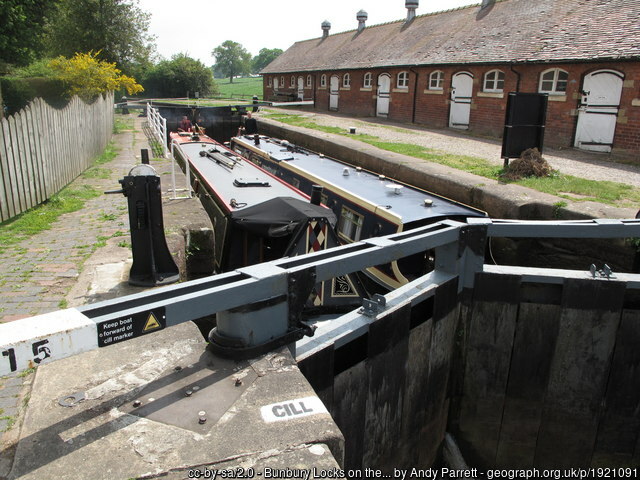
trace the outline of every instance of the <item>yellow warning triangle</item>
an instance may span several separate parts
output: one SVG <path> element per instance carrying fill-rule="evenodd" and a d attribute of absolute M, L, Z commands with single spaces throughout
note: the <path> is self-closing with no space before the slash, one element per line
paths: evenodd
<path fill-rule="evenodd" d="M 143 332 L 145 332 L 153 330 L 162 327 L 156 318 L 153 313 L 150 313 L 148 318 L 143 329 Z"/>

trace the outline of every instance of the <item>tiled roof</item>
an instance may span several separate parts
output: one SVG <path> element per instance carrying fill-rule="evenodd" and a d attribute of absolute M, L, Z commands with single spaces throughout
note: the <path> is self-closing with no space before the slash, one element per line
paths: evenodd
<path fill-rule="evenodd" d="M 438 13 L 417 16 L 407 26 L 403 20 L 368 27 L 359 33 L 355 30 L 304 41 L 297 42 L 264 69 L 261 73 L 277 73 L 417 65 L 434 65 L 484 63 L 582 61 L 622 59 L 640 59 L 640 0 L 498 0 L 495 4 L 483 10 L 477 5 Z"/>

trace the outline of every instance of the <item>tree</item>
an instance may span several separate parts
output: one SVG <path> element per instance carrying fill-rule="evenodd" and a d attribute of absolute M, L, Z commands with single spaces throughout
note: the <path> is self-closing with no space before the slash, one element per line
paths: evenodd
<path fill-rule="evenodd" d="M 253 58 L 252 63 L 252 73 L 257 74 L 274 60 L 281 54 L 283 53 L 283 49 L 277 49 L 279 48 L 271 49 L 264 48 L 260 50 L 258 55 Z"/>
<path fill-rule="evenodd" d="M 49 65 L 56 75 L 65 85 L 69 96 L 77 95 L 85 101 L 92 101 L 99 95 L 108 91 L 115 91 L 125 89 L 129 95 L 135 94 L 145 90 L 133 78 L 122 74 L 115 64 L 99 60 L 96 53 L 90 52 L 88 53 L 78 53 L 72 58 L 68 59 L 61 56 L 51 61 Z"/>
<path fill-rule="evenodd" d="M 224 79 L 226 76 L 226 72 L 222 72 L 218 66 L 218 65 L 213 64 L 215 65 L 211 66 L 211 70 L 213 73 L 214 79 Z"/>
<path fill-rule="evenodd" d="M 0 12 L 2 12 L 2 21 L 0 21 L 0 63 L 20 65 L 26 65 L 40 56 L 42 48 L 43 29 L 46 21 L 46 17 L 54 11 L 58 0 L 0 0 Z"/>
<path fill-rule="evenodd" d="M 199 92 L 203 96 L 216 93 L 216 87 L 213 80 L 212 71 L 201 62 L 182 53 L 173 56 L 171 60 L 162 61 L 148 71 L 143 82 L 148 93 L 153 96 L 168 97 L 180 97 Z"/>
<path fill-rule="evenodd" d="M 155 48 L 152 37 L 147 34 L 150 15 L 137 7 L 137 0 L 60 0 L 59 8 L 48 23 L 46 29 L 46 43 L 51 56 L 62 55 L 70 58 L 77 52 L 100 51 L 100 59 L 116 64 L 120 68 L 129 72 L 137 65 L 147 63 Z"/>
<path fill-rule="evenodd" d="M 239 43 L 227 40 L 213 50 L 212 53 L 216 60 L 215 69 L 230 77 L 230 82 L 233 83 L 233 77 L 237 75 L 246 74 L 250 72 L 251 55 Z"/>

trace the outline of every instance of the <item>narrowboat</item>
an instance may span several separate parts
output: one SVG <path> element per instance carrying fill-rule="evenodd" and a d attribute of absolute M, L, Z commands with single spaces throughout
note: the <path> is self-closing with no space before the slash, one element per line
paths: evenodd
<path fill-rule="evenodd" d="M 282 140 L 260 135 L 246 135 L 232 138 L 230 143 L 231 149 L 296 188 L 308 194 L 315 184 L 323 187 L 322 204 L 330 208 L 338 218 L 337 233 L 342 244 L 408 230 L 444 219 L 464 220 L 469 217 L 486 217 L 485 212 L 418 188 L 352 165 L 343 161 L 325 156 Z M 368 269 L 367 275 L 374 285 L 366 284 L 370 291 L 382 291 L 394 289 L 432 270 L 432 256 L 427 252 Z"/>
<path fill-rule="evenodd" d="M 175 157 L 190 169 L 193 189 L 199 197 L 212 222 L 214 233 L 214 257 L 216 273 L 225 272 L 267 261 L 309 253 L 341 245 L 335 232 L 336 216 L 331 210 L 319 204 L 319 199 L 311 203 L 311 197 L 207 136 L 183 132 L 172 132 L 170 136 Z M 366 292 L 356 275 L 348 275 L 323 282 L 315 286 L 307 302 L 308 308 L 323 311 L 338 311 L 359 305 Z"/>

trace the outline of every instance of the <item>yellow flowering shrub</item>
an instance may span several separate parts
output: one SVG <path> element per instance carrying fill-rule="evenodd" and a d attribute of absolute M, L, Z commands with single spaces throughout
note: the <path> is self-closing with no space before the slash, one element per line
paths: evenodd
<path fill-rule="evenodd" d="M 89 53 L 77 53 L 70 59 L 60 56 L 50 61 L 49 65 L 54 71 L 57 77 L 64 82 L 70 96 L 77 95 L 85 101 L 91 101 L 104 92 L 125 89 L 129 95 L 135 94 L 144 91 L 143 87 L 133 78 L 122 74 L 115 64 L 100 60 L 96 57 L 99 53 L 87 52 Z"/>

